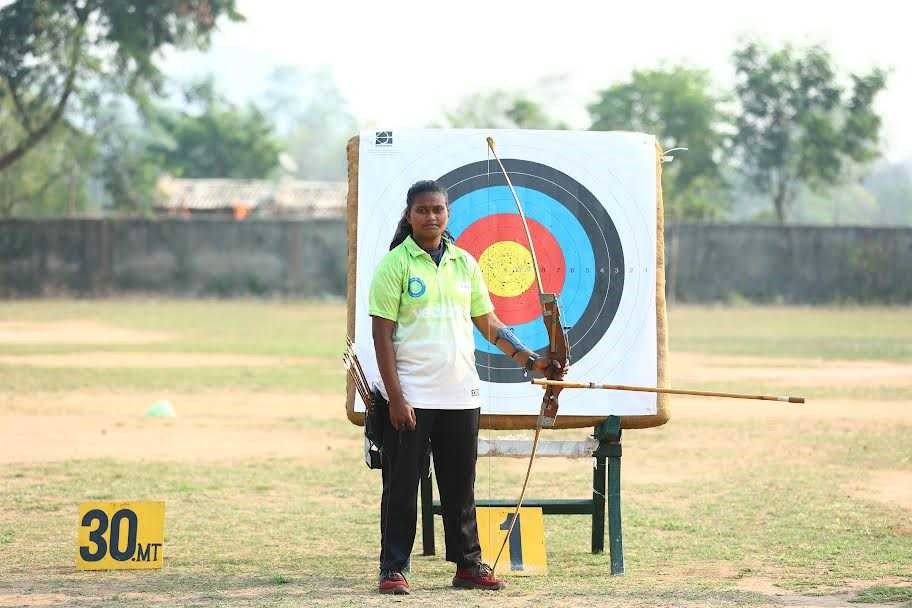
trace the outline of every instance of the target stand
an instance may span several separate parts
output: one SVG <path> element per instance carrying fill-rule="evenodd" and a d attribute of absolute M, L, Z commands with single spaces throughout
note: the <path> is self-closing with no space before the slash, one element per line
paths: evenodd
<path fill-rule="evenodd" d="M 624 571 L 620 494 L 621 436 L 621 417 L 611 416 L 595 427 L 593 435 L 585 442 L 545 441 L 540 442 L 537 456 L 548 457 L 575 457 L 590 456 L 594 459 L 592 497 L 581 499 L 541 499 L 529 498 L 523 501 L 524 507 L 540 507 L 544 515 L 592 515 L 591 551 L 594 555 L 604 552 L 605 518 L 607 509 L 611 575 L 622 575 Z M 433 479 L 429 453 L 425 458 L 420 484 L 422 532 L 422 554 L 426 556 L 435 555 L 434 515 L 442 515 L 441 504 L 433 499 Z M 480 441 L 479 456 L 493 457 L 497 456 L 528 457 L 528 452 L 523 453 L 518 442 L 509 442 L 499 451 L 496 440 L 485 445 Z M 476 506 L 487 507 L 516 508 L 516 500 L 492 499 L 476 500 Z M 521 442 L 530 449 L 531 443 Z"/>

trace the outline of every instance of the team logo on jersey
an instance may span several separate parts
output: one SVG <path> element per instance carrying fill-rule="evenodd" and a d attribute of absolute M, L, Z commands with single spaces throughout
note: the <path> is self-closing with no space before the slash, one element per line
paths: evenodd
<path fill-rule="evenodd" d="M 425 294 L 426 290 L 426 285 L 422 279 L 417 277 L 411 277 L 408 281 L 407 290 L 410 296 L 414 298 L 418 298 Z"/>

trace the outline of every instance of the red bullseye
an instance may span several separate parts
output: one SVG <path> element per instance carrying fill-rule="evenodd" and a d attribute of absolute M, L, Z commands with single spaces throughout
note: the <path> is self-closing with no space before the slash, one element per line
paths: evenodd
<path fill-rule="evenodd" d="M 487 248 L 496 243 L 506 241 L 513 241 L 528 249 L 528 242 L 520 216 L 513 214 L 496 214 L 482 218 L 465 229 L 456 241 L 456 245 L 466 250 L 478 261 Z M 566 269 L 563 254 L 555 238 L 545 226 L 535 220 L 527 218 L 539 264 L 544 290 L 551 293 L 560 293 L 564 283 Z M 537 285 L 534 279 L 528 288 L 518 296 L 504 297 L 492 293 L 491 298 L 498 316 L 505 324 L 516 326 L 537 319 L 541 313 Z"/>

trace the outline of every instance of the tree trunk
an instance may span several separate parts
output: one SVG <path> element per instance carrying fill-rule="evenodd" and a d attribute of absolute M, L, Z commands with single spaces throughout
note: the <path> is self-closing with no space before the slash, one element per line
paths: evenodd
<path fill-rule="evenodd" d="M 788 192 L 785 180 L 781 179 L 774 194 L 774 200 L 775 210 L 778 222 L 780 225 L 784 225 L 786 220 L 786 210 L 788 199 Z"/>
<path fill-rule="evenodd" d="M 81 54 L 82 36 L 84 24 L 88 14 L 80 15 L 80 20 L 78 26 L 75 30 L 67 76 L 65 80 L 62 94 L 47 121 L 35 130 L 28 130 L 27 136 L 17 145 L 8 151 L 0 152 L 0 171 L 2 171 L 20 159 L 30 150 L 47 136 L 62 117 L 69 97 L 73 91 L 75 78 Z M 27 116 L 23 118 L 25 127 L 30 126 L 30 122 Z M 9 86 L 14 86 L 8 82 Z"/>

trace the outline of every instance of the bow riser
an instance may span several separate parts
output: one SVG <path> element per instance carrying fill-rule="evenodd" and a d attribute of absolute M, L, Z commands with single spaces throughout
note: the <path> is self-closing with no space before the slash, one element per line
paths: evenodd
<path fill-rule="evenodd" d="M 549 380 L 562 380 L 565 374 L 564 370 L 569 363 L 570 351 L 568 339 L 561 321 L 561 316 L 556 294 L 550 293 L 542 293 L 540 297 L 543 319 L 549 338 L 548 357 L 552 360 L 561 362 L 562 366 L 561 370 L 550 369 L 546 375 Z M 545 428 L 552 428 L 555 423 L 559 405 L 558 396 L 563 387 L 557 386 L 548 386 L 542 401 L 538 422 L 538 426 Z"/>

